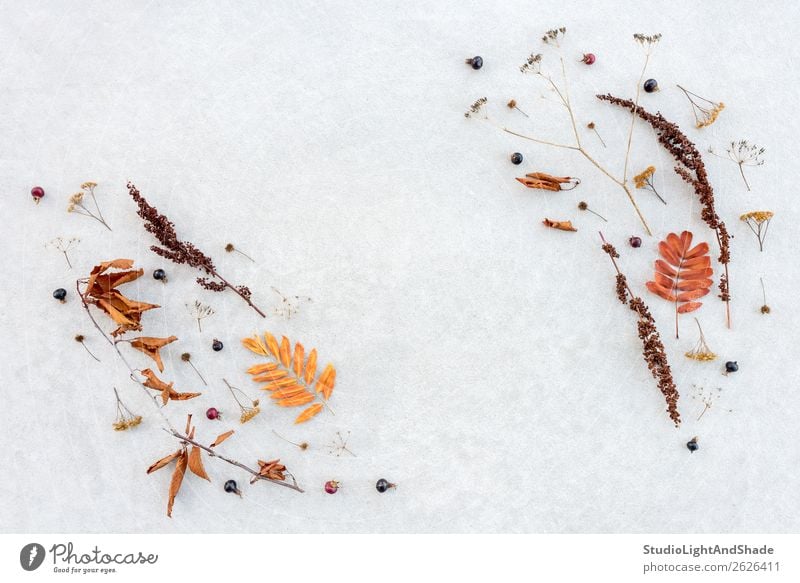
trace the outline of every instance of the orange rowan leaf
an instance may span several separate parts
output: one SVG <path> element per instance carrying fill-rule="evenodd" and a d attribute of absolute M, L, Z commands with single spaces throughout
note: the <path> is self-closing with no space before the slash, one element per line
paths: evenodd
<path fill-rule="evenodd" d="M 243 346 L 249 350 L 255 353 L 263 356 L 267 356 L 268 352 L 266 347 L 258 335 L 250 338 L 246 338 L 241 341 Z"/>
<path fill-rule="evenodd" d="M 264 363 L 250 366 L 246 372 L 252 375 L 257 375 L 273 371 L 277 369 L 278 367 L 277 363 Z"/>
<path fill-rule="evenodd" d="M 304 379 L 306 384 L 310 384 L 313 380 L 316 373 L 317 357 L 317 350 L 313 349 L 309 355 L 308 359 L 306 363 Z"/>
<path fill-rule="evenodd" d="M 710 277 L 712 273 L 708 243 L 702 242 L 690 248 L 694 236 L 688 231 L 683 231 L 680 235 L 670 232 L 666 238 L 658 244 L 659 252 L 662 258 L 655 261 L 655 272 L 653 280 L 645 283 L 649 291 L 675 304 L 676 337 L 678 337 L 678 315 L 695 311 L 703 304 L 695 300 L 708 294 L 713 283 Z"/>
<path fill-rule="evenodd" d="M 297 342 L 295 345 L 294 353 L 292 358 L 293 364 L 293 370 L 296 376 L 300 377 L 302 374 L 304 359 L 304 347 L 301 343 Z"/>
<path fill-rule="evenodd" d="M 291 348 L 290 343 L 287 337 L 283 335 L 281 342 L 279 350 L 279 356 L 281 364 L 287 368 L 290 366 L 291 358 Z"/>
<path fill-rule="evenodd" d="M 275 358 L 279 359 L 280 352 L 277 341 L 271 333 L 267 332 L 265 334 L 265 338 L 270 351 Z"/>
<path fill-rule="evenodd" d="M 323 405 L 319 403 L 312 405 L 306 409 L 296 418 L 294 423 L 297 424 L 303 423 L 309 420 L 318 414 L 322 409 Z"/>

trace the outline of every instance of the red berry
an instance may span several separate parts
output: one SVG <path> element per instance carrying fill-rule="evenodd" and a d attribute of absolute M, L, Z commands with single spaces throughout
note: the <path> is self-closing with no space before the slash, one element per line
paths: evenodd
<path fill-rule="evenodd" d="M 325 483 L 324 488 L 326 493 L 331 494 L 335 494 L 338 490 L 340 486 L 339 482 L 334 480 L 330 480 Z"/>
<path fill-rule="evenodd" d="M 592 53 L 587 53 L 583 55 L 582 62 L 586 64 L 587 65 L 591 65 L 595 63 L 596 59 L 595 55 Z"/>
<path fill-rule="evenodd" d="M 31 189 L 31 194 L 35 202 L 38 204 L 41 199 L 45 196 L 45 192 L 43 188 L 39 186 L 36 186 Z"/>
<path fill-rule="evenodd" d="M 212 407 L 206 411 L 206 415 L 208 419 L 213 420 L 219 419 L 220 417 L 220 413 L 216 408 Z"/>

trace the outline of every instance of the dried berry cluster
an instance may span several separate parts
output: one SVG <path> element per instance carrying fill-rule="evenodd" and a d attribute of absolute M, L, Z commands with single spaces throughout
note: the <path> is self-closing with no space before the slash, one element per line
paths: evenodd
<path fill-rule="evenodd" d="M 631 111 L 650 124 L 657 133 L 659 141 L 673 156 L 679 164 L 674 167 L 675 172 L 680 175 L 683 180 L 692 185 L 703 207 L 701 217 L 715 233 L 720 250 L 718 261 L 724 266 L 725 274 L 721 276 L 719 281 L 720 299 L 726 303 L 727 323 L 730 328 L 730 301 L 728 267 L 730 259 L 729 244 L 730 236 L 724 223 L 715 210 L 713 189 L 710 183 L 701 154 L 694 144 L 690 141 L 677 125 L 665 119 L 660 113 L 652 114 L 628 99 L 623 99 L 607 94 L 597 95 L 598 99 L 618 105 Z"/>
<path fill-rule="evenodd" d="M 177 236 L 174 224 L 165 216 L 159 213 L 157 209 L 148 203 L 135 186 L 128 182 L 129 193 L 138 206 L 137 214 L 145 221 L 145 229 L 156 237 L 163 247 L 154 245 L 150 247 L 153 252 L 178 264 L 187 264 L 208 274 L 212 278 L 204 277 L 198 277 L 196 281 L 201 286 L 211 291 L 220 292 L 228 288 L 232 290 L 245 300 L 261 317 L 266 317 L 264 313 L 251 302 L 252 291 L 245 285 L 235 286 L 226 281 L 217 271 L 212 259 L 206 255 L 190 242 L 181 241 Z"/>
<path fill-rule="evenodd" d="M 635 296 L 627 284 L 626 279 L 617 266 L 616 259 L 619 255 L 613 245 L 604 242 L 602 248 L 610 257 L 617 272 L 616 283 L 616 295 L 622 303 L 627 305 L 638 315 L 638 335 L 643 345 L 643 356 L 667 403 L 667 410 L 672 421 L 678 426 L 681 420 L 677 407 L 679 396 L 667 358 L 665 349 L 653 318 L 647 306 L 640 297 Z"/>

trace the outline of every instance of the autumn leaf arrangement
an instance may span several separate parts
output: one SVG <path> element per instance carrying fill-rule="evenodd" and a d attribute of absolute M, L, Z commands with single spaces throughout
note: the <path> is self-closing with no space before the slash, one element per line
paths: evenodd
<path fill-rule="evenodd" d="M 93 268 L 89 277 L 77 280 L 76 289 L 86 313 L 96 329 L 111 346 L 130 372 L 130 378 L 146 392 L 153 402 L 161 419 L 164 430 L 180 443 L 177 450 L 154 463 L 148 470 L 148 474 L 175 462 L 172 478 L 170 482 L 167 515 L 171 517 L 175 499 L 181 487 L 187 469 L 196 476 L 210 481 L 201 459 L 205 455 L 227 463 L 251 474 L 251 483 L 261 480 L 302 492 L 295 479 L 278 460 L 264 461 L 258 459 L 258 470 L 220 454 L 214 449 L 233 434 L 233 430 L 222 433 L 210 445 L 204 445 L 195 439 L 195 430 L 189 414 L 185 430 L 182 434 L 174 428 L 162 409 L 172 401 L 185 401 L 198 397 L 201 393 L 176 391 L 174 383 L 163 380 L 150 368 L 138 369 L 132 366 L 120 347 L 126 345 L 148 356 L 161 374 L 165 369 L 160 350 L 178 339 L 174 335 L 162 338 L 143 336 L 128 339 L 121 337 L 130 332 L 141 332 L 143 328 L 142 319 L 143 314 L 160 306 L 129 298 L 120 291 L 120 286 L 134 281 L 143 275 L 143 269 L 134 269 L 131 259 L 117 259 L 101 263 Z M 117 417 L 114 430 L 123 431 L 140 425 L 143 417 L 132 412 L 123 403 L 116 388 Z M 326 369 L 317 381 L 323 395 L 330 396 L 335 374 Z M 108 316 L 117 327 L 107 335 L 91 310 L 96 309 Z"/>

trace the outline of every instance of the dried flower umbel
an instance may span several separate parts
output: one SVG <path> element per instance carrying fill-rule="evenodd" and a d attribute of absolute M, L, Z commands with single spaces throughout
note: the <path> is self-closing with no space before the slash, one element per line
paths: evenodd
<path fill-rule="evenodd" d="M 286 296 L 279 290 L 273 286 L 271 286 L 272 291 L 280 298 L 280 302 L 278 306 L 273 309 L 273 314 L 279 316 L 287 320 L 291 319 L 295 315 L 299 313 L 301 305 L 305 303 L 309 303 L 313 301 L 311 297 L 298 295 Z"/>
<path fill-rule="evenodd" d="M 240 409 L 240 423 L 244 424 L 251 420 L 260 413 L 259 400 L 250 398 L 246 393 L 237 387 L 233 386 L 225 379 L 222 380 L 228 388 Z M 245 402 L 250 403 L 246 405 L 238 398 L 241 396 Z"/>
<path fill-rule="evenodd" d="M 764 164 L 764 160 L 760 157 L 766 152 L 765 148 L 750 144 L 747 140 L 732 141 L 726 151 L 728 157 L 720 155 L 710 146 L 708 152 L 722 159 L 727 159 L 737 164 L 748 192 L 752 190 L 743 170 L 745 166 L 760 166 Z"/>
<path fill-rule="evenodd" d="M 643 356 L 667 403 L 667 411 L 676 428 L 680 423 L 681 419 L 677 407 L 679 396 L 667 358 L 666 352 L 657 329 L 655 321 L 647 306 L 641 298 L 635 296 L 627 282 L 626 278 L 619 268 L 616 261 L 619 255 L 614 246 L 606 242 L 601 232 L 600 234 L 603 244 L 601 249 L 609 255 L 617 273 L 616 280 L 616 294 L 621 303 L 628 305 L 631 310 L 637 314 L 638 320 L 637 327 L 639 336 L 643 345 Z"/>
<path fill-rule="evenodd" d="M 692 395 L 692 398 L 696 400 L 700 400 L 704 405 L 703 409 L 697 418 L 698 422 L 702 418 L 707 411 L 713 406 L 714 402 L 720 398 L 721 394 L 721 389 L 717 388 L 706 392 L 703 387 L 698 387 L 694 385 L 697 395 Z"/>
<path fill-rule="evenodd" d="M 117 415 L 113 427 L 115 431 L 123 431 L 138 426 L 142 421 L 142 416 L 134 414 L 122 401 L 115 386 L 114 391 L 116 399 L 116 409 Z"/>
<path fill-rule="evenodd" d="M 332 444 L 328 448 L 329 453 L 337 457 L 341 457 L 344 453 L 348 453 L 353 457 L 357 457 L 355 453 L 349 449 L 347 443 L 350 437 L 350 432 L 348 431 L 346 437 L 342 436 L 341 432 L 337 430 L 336 437 L 332 440 Z"/>
<path fill-rule="evenodd" d="M 695 317 L 695 321 L 698 327 L 699 333 L 699 340 L 693 349 L 685 353 L 685 356 L 693 360 L 702 361 L 712 361 L 718 356 L 712 351 L 708 345 L 698 319 Z"/>
<path fill-rule="evenodd" d="M 763 253 L 763 246 L 768 230 L 769 225 L 774 215 L 773 211 L 751 211 L 741 215 L 739 219 L 746 223 L 749 228 L 756 236 L 759 243 L 759 248 Z"/>
<path fill-rule="evenodd" d="M 588 203 L 584 201 L 579 201 L 578 206 L 579 210 L 583 211 L 587 211 L 597 216 L 603 220 L 603 221 L 608 222 L 607 219 L 598 213 L 590 209 Z"/>
<path fill-rule="evenodd" d="M 70 269 L 72 268 L 72 266 L 68 253 L 72 248 L 77 247 L 80 242 L 80 239 L 75 237 L 67 239 L 61 237 L 57 237 L 49 242 L 47 246 L 51 247 L 56 250 L 62 253 Z"/>
<path fill-rule="evenodd" d="M 473 104 L 465 115 L 469 118 L 479 118 L 491 123 L 504 132 L 539 144 L 576 151 L 582 155 L 603 174 L 610 179 L 624 191 L 646 231 L 650 236 L 652 233 L 634 197 L 629 184 L 628 167 L 632 144 L 632 136 L 635 116 L 632 115 L 622 176 L 615 176 L 599 163 L 588 151 L 582 143 L 575 112 L 570 96 L 565 63 L 563 56 L 559 55 L 562 81 L 560 85 L 555 82 L 552 77 L 542 72 L 542 54 L 532 54 L 520 68 L 521 73 L 539 76 L 546 81 L 568 113 L 574 139 L 574 143 L 559 143 L 516 132 L 491 121 L 485 112 L 486 98 L 481 98 Z M 640 81 L 637 85 L 636 103 L 638 103 L 641 81 L 644 76 L 652 51 L 661 35 L 634 35 L 635 40 L 645 48 L 645 59 Z M 547 31 L 541 39 L 547 44 L 559 48 L 566 30 L 562 27 Z M 595 129 L 589 124 L 589 129 Z"/>
<path fill-rule="evenodd" d="M 112 230 L 105 220 L 97 202 L 94 190 L 98 184 L 92 182 L 86 182 L 81 185 L 81 191 L 70 196 L 67 212 L 74 213 L 89 217 L 97 221 L 105 226 L 110 231 Z M 85 205 L 85 197 L 87 193 L 90 196 L 94 204 L 95 211 L 94 212 Z"/>
<path fill-rule="evenodd" d="M 211 277 L 197 277 L 197 283 L 206 289 L 217 292 L 229 289 L 235 292 L 239 296 L 262 317 L 267 317 L 251 300 L 252 293 L 248 287 L 243 285 L 235 286 L 222 277 L 217 271 L 212 259 L 203 253 L 194 244 L 178 239 L 174 225 L 167 217 L 159 213 L 156 208 L 149 204 L 134 185 L 129 182 L 128 187 L 130 196 L 138 205 L 137 213 L 145 223 L 145 230 L 153 234 L 162 246 L 150 246 L 153 252 L 178 264 L 186 264 L 205 273 Z"/>
<path fill-rule="evenodd" d="M 718 286 L 720 292 L 719 297 L 725 303 L 727 327 L 731 327 L 729 278 L 728 265 L 730 261 L 729 242 L 731 238 L 724 223 L 716 211 L 714 201 L 714 194 L 700 153 L 695 146 L 681 131 L 677 125 L 667 120 L 660 114 L 652 114 L 632 101 L 618 98 L 609 94 L 595 96 L 600 100 L 609 102 L 630 110 L 651 125 L 656 132 L 660 143 L 671 153 L 678 163 L 673 169 L 686 182 L 692 185 L 703 207 L 701 217 L 715 233 L 720 251 L 718 262 L 723 265 L 725 273 L 720 278 Z"/>
<path fill-rule="evenodd" d="M 657 169 L 653 166 L 648 166 L 644 171 L 634 177 L 634 183 L 636 188 L 649 190 L 655 194 L 663 204 L 667 204 L 666 202 L 657 191 L 652 182 L 652 178 Z"/>
<path fill-rule="evenodd" d="M 716 121 L 720 113 L 725 107 L 724 103 L 720 102 L 714 102 L 689 91 L 678 84 L 677 87 L 683 91 L 691 104 L 696 123 L 698 129 L 710 126 Z"/>
<path fill-rule="evenodd" d="M 186 306 L 192 317 L 196 319 L 198 326 L 198 330 L 202 333 L 201 321 L 206 318 L 211 316 L 216 312 L 213 308 L 196 300 L 193 304 L 186 303 Z"/>

